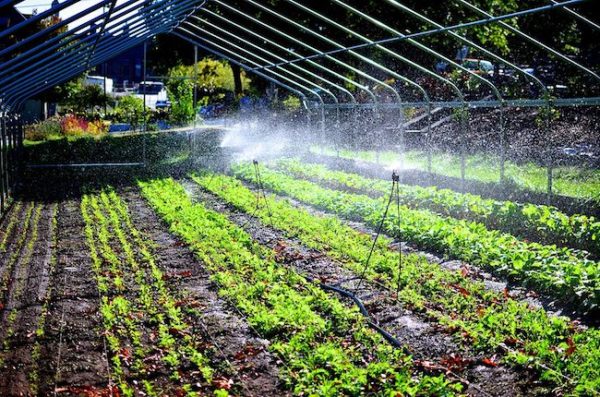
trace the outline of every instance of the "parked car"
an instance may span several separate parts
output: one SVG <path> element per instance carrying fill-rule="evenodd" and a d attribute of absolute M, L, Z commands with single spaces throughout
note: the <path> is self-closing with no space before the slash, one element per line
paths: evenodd
<path fill-rule="evenodd" d="M 494 66 L 491 61 L 469 58 L 465 58 L 462 63 L 462 66 L 474 73 L 481 75 L 489 76 L 493 76 L 494 72 Z"/>
<path fill-rule="evenodd" d="M 135 96 L 141 99 L 145 98 L 146 106 L 151 109 L 157 109 L 157 107 L 165 107 L 165 105 L 170 104 L 168 101 L 168 97 L 166 89 L 162 82 L 142 81 L 138 85 L 134 93 Z"/>

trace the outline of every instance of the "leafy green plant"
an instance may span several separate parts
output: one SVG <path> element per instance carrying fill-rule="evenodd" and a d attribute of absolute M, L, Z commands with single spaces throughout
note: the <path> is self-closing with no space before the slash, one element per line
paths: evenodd
<path fill-rule="evenodd" d="M 185 66 L 176 66 L 169 71 L 169 79 L 166 84 L 169 97 L 172 104 L 170 111 L 170 118 L 173 123 L 184 125 L 189 123 L 195 120 L 197 112 L 193 105 L 193 95 L 194 83 L 192 82 L 187 74 L 188 70 Z"/>
<path fill-rule="evenodd" d="M 24 136 L 26 140 L 33 141 L 41 141 L 49 139 L 54 139 L 58 138 L 62 136 L 61 119 L 58 117 L 51 117 L 49 119 L 35 123 L 25 126 L 24 132 Z"/>
<path fill-rule="evenodd" d="M 582 311 L 598 309 L 600 302 L 600 269 L 597 262 L 587 259 L 585 255 L 578 251 L 533 243 L 523 242 L 509 234 L 487 230 L 484 224 L 444 217 L 425 210 L 414 210 L 402 205 L 398 214 L 391 214 L 384 225 L 384 230 L 391 235 L 410 241 L 425 249 L 433 250 L 483 267 L 520 282 L 527 287 L 534 287 L 541 292 L 560 299 L 569 300 L 578 305 Z M 363 195 L 353 194 L 322 188 L 311 182 L 297 180 L 280 173 L 263 169 L 264 184 L 268 188 L 325 209 L 346 218 L 361 220 L 374 227 L 378 225 L 385 205 L 384 198 L 376 199 Z M 255 178 L 254 171 L 250 165 L 241 165 L 234 170 L 237 175 L 251 181 Z"/>
<path fill-rule="evenodd" d="M 600 205 L 600 171 L 573 166 L 556 166 L 554 172 L 553 190 L 558 194 L 588 200 L 595 205 Z M 538 192 L 547 192 L 547 169 L 537 164 L 532 163 L 518 164 L 507 160 L 505 164 L 505 178 L 518 188 Z M 499 158 L 491 155 L 470 155 L 465 157 L 466 163 L 466 179 L 487 183 L 499 183 Z M 397 164 L 400 153 L 389 151 L 378 153 L 374 151 L 358 151 L 338 148 L 313 146 L 309 149 L 313 153 L 371 162 L 375 162 L 378 155 L 381 161 L 390 164 Z M 461 161 L 460 156 L 450 153 L 432 153 L 432 172 L 436 174 L 458 178 L 461 178 Z M 404 166 L 421 170 L 428 170 L 427 153 L 420 150 L 403 152 Z"/>
<path fill-rule="evenodd" d="M 129 123 L 132 127 L 135 130 L 144 123 L 144 100 L 133 95 L 128 95 L 120 98 L 114 111 L 116 120 Z"/>
<path fill-rule="evenodd" d="M 204 376 L 203 381 L 207 388 L 211 384 L 213 371 L 202 347 L 204 342 L 188 334 L 189 327 L 184 320 L 180 309 L 176 307 L 176 301 L 164 281 L 164 275 L 159 268 L 145 239 L 132 223 L 125 205 L 115 192 L 109 189 L 95 194 L 87 194 L 83 197 L 81 207 L 85 224 L 85 233 L 99 290 L 102 295 L 101 309 L 108 345 L 110 349 L 112 368 L 122 393 L 133 395 L 139 390 L 154 390 L 156 383 L 154 371 L 166 371 L 177 375 L 173 385 L 185 385 L 192 381 L 188 372 L 178 372 L 188 370 L 188 361 L 198 366 L 197 370 Z M 164 366 L 152 369 L 145 362 L 152 351 L 157 356 Z M 158 336 L 157 345 L 151 347 L 143 343 Z M 193 384 L 199 384 L 200 377 L 194 375 Z"/>
<path fill-rule="evenodd" d="M 445 378 L 430 382 L 430 376 L 419 375 L 412 370 L 410 359 L 383 342 L 382 337 L 368 328 L 360 314 L 354 309 L 348 309 L 315 286 L 308 283 L 295 272 L 277 265 L 273 259 L 275 253 L 254 243 L 249 235 L 232 223 L 223 215 L 207 209 L 199 203 L 192 203 L 182 186 L 170 179 L 139 182 L 142 193 L 162 218 L 170 225 L 171 229 L 193 248 L 196 254 L 208 267 L 219 287 L 219 293 L 230 300 L 245 313 L 250 324 L 264 336 L 272 340 L 271 347 L 287 364 L 281 373 L 285 381 L 295 394 L 327 396 L 346 395 L 358 395 L 371 392 L 381 395 L 408 393 L 419 395 L 451 395 L 460 390 L 460 385 L 452 384 Z M 319 352 L 319 356 L 312 358 L 314 352 Z"/>
<path fill-rule="evenodd" d="M 593 389 L 600 370 L 596 347 L 600 333 L 596 329 L 584 330 L 574 328 L 568 319 L 550 316 L 542 309 L 535 309 L 506 295 L 488 290 L 484 283 L 471 280 L 460 271 L 448 271 L 433 263 L 429 263 L 420 255 L 408 254 L 403 257 L 402 267 L 398 268 L 398 254 L 389 248 L 394 240 L 382 236 L 371 254 L 371 265 L 364 274 L 370 280 L 385 284 L 391 290 L 395 291 L 398 279 L 402 286 L 398 298 L 408 307 L 424 313 L 431 319 L 447 327 L 463 340 L 465 344 L 478 350 L 495 352 L 499 347 L 508 351 L 507 361 L 522 365 L 524 356 L 528 365 L 538 365 L 543 376 L 549 377 L 564 390 L 579 390 L 582 396 Z M 326 253 L 357 274 L 364 272 L 364 258 L 371 252 L 372 240 L 370 236 L 353 229 L 334 217 L 317 216 L 304 209 L 296 208 L 286 200 L 276 200 L 268 196 L 268 206 L 256 208 L 255 194 L 235 179 L 222 175 L 204 174 L 193 176 L 194 181 L 239 210 L 256 215 L 262 221 L 283 231 L 306 246 Z M 573 351 L 561 348 L 566 343 L 576 344 L 577 349 Z M 507 342 L 518 346 L 519 350 L 505 347 Z M 577 379 L 575 385 L 564 379 Z M 526 352 L 518 357 L 518 351 Z"/>
<path fill-rule="evenodd" d="M 480 196 L 431 187 L 400 185 L 400 202 L 413 209 L 425 208 L 441 215 L 483 223 L 489 228 L 501 230 L 529 240 L 536 240 L 545 244 L 554 244 L 587 250 L 592 253 L 600 253 L 600 222 L 596 218 L 583 215 L 568 215 L 551 206 L 485 199 Z M 389 194 L 389 182 L 377 179 L 366 178 L 356 174 L 330 170 L 324 165 L 304 163 L 294 159 L 278 161 L 275 165 L 276 169 L 281 170 L 292 176 L 320 183 L 326 187 L 379 197 Z"/>

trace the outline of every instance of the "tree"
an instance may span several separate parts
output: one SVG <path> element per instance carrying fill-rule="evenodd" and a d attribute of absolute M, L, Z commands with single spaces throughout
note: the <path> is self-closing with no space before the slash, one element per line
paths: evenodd
<path fill-rule="evenodd" d="M 171 121 L 177 124 L 186 124 L 195 120 L 196 114 L 196 110 L 193 105 L 193 91 L 194 85 L 189 75 L 189 67 L 183 66 L 177 66 L 169 70 L 169 79 L 166 84 L 169 97 L 171 104 Z"/>
<path fill-rule="evenodd" d="M 128 122 L 135 131 L 144 121 L 144 104 L 143 100 L 132 95 L 128 95 L 121 98 L 118 102 L 115 112 L 116 118 L 120 121 L 124 122 Z"/>

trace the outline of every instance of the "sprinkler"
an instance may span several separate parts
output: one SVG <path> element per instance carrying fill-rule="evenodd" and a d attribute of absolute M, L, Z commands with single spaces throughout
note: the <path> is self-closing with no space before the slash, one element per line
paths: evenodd
<path fill-rule="evenodd" d="M 392 186 L 388 201 L 381 220 L 376 231 L 376 235 L 367 258 L 362 272 L 359 278 L 359 282 L 356 289 L 358 291 L 363 282 L 370 263 L 370 260 L 374 251 L 377 241 L 383 229 L 384 224 L 388 216 L 389 210 L 393 200 L 396 199 L 397 213 L 397 221 L 400 222 L 400 208 L 399 185 L 399 179 L 400 181 L 399 173 L 395 170 L 392 171 Z M 400 240 L 399 249 L 399 259 L 398 276 L 397 293 L 399 293 L 401 285 L 400 280 L 400 270 L 402 266 L 402 244 Z"/>
<path fill-rule="evenodd" d="M 256 202 L 254 211 L 250 214 L 248 220 L 241 228 L 245 228 L 252 218 L 255 218 L 256 214 L 260 209 L 260 205 L 261 197 L 264 202 L 270 221 L 272 222 L 272 213 L 269 206 L 264 186 L 262 180 L 259 167 L 259 163 L 256 159 L 252 159 L 252 163 L 254 167 L 255 178 L 257 187 L 256 198 Z"/>

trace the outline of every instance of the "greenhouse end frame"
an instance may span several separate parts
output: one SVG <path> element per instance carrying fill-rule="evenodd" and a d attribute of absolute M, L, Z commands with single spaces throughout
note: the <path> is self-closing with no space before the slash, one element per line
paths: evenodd
<path fill-rule="evenodd" d="M 299 97 L 306 113 L 307 122 L 325 134 L 328 112 L 333 112 L 335 127 L 340 124 L 340 112 L 369 111 L 377 118 L 383 112 L 395 112 L 398 117 L 394 124 L 404 133 L 405 125 L 402 108 L 424 108 L 429 121 L 425 134 L 431 136 L 431 116 L 433 108 L 461 108 L 466 112 L 466 121 L 471 110 L 484 107 L 501 109 L 497 129 L 500 136 L 504 135 L 504 112 L 511 107 L 537 107 L 549 110 L 553 107 L 572 106 L 600 106 L 600 95 L 552 99 L 543 83 L 507 59 L 459 33 L 479 26 L 495 24 L 560 62 L 567 64 L 597 82 L 600 77 L 595 71 L 506 22 L 511 19 L 558 10 L 596 30 L 600 30 L 600 25 L 569 8 L 590 0 L 548 0 L 547 4 L 501 15 L 494 15 L 479 8 L 467 0 L 453 0 L 478 15 L 478 19 L 446 26 L 432 20 L 398 0 L 382 0 L 382 4 L 420 21 L 431 28 L 405 34 L 341 0 L 330 0 L 341 11 L 350 13 L 363 23 L 375 26 L 389 33 L 389 37 L 372 40 L 295 0 L 282 0 L 304 12 L 332 29 L 339 29 L 360 43 L 348 45 L 289 18 L 261 0 L 242 0 L 247 5 L 285 24 L 289 30 L 308 34 L 329 50 L 321 50 L 267 23 L 259 17 L 239 10 L 220 0 L 128 0 L 119 4 L 116 0 L 97 1 L 66 19 L 30 35 L 26 35 L 27 28 L 76 4 L 82 5 L 82 0 L 65 0 L 38 14 L 0 31 L 0 39 L 20 38 L 0 50 L 0 208 L 4 211 L 18 185 L 23 126 L 20 115 L 26 100 L 52 87 L 67 81 L 135 46 L 145 43 L 156 35 L 171 34 L 221 58 L 225 59 Z M 467 45 L 499 63 L 507 65 L 540 89 L 538 98 L 504 98 L 493 82 L 469 71 L 450 57 L 424 44 L 419 40 L 436 35 L 445 35 L 458 43 Z M 441 59 L 477 79 L 492 91 L 492 97 L 470 98 L 450 80 L 434 72 L 409 56 L 387 47 L 396 43 L 404 43 L 437 59 Z M 428 89 L 413 78 L 392 69 L 379 60 L 371 59 L 358 51 L 373 47 L 418 74 L 429 76 L 452 90 L 456 98 L 442 101 L 433 99 Z M 381 73 L 394 78 L 419 93 L 421 100 L 409 99 L 400 85 L 393 86 L 380 77 Z M 381 101 L 372 87 L 381 87 L 392 95 L 393 101 Z M 370 100 L 359 104 L 348 87 L 364 92 Z M 19 4 L 20 0 L 1 0 L 0 10 Z M 548 165 L 548 196 L 552 194 L 552 161 Z M 504 178 L 505 139 L 503 141 L 500 179 Z M 292 50 L 286 45 L 291 42 L 303 49 L 304 55 Z M 255 32 L 254 27 L 269 31 L 269 36 Z M 245 22 L 239 23 L 227 18 L 228 13 Z M 92 18 L 86 16 L 92 12 L 99 13 Z M 544 128 L 550 128 L 548 119 Z M 464 163 L 461 175 L 464 181 Z"/>

